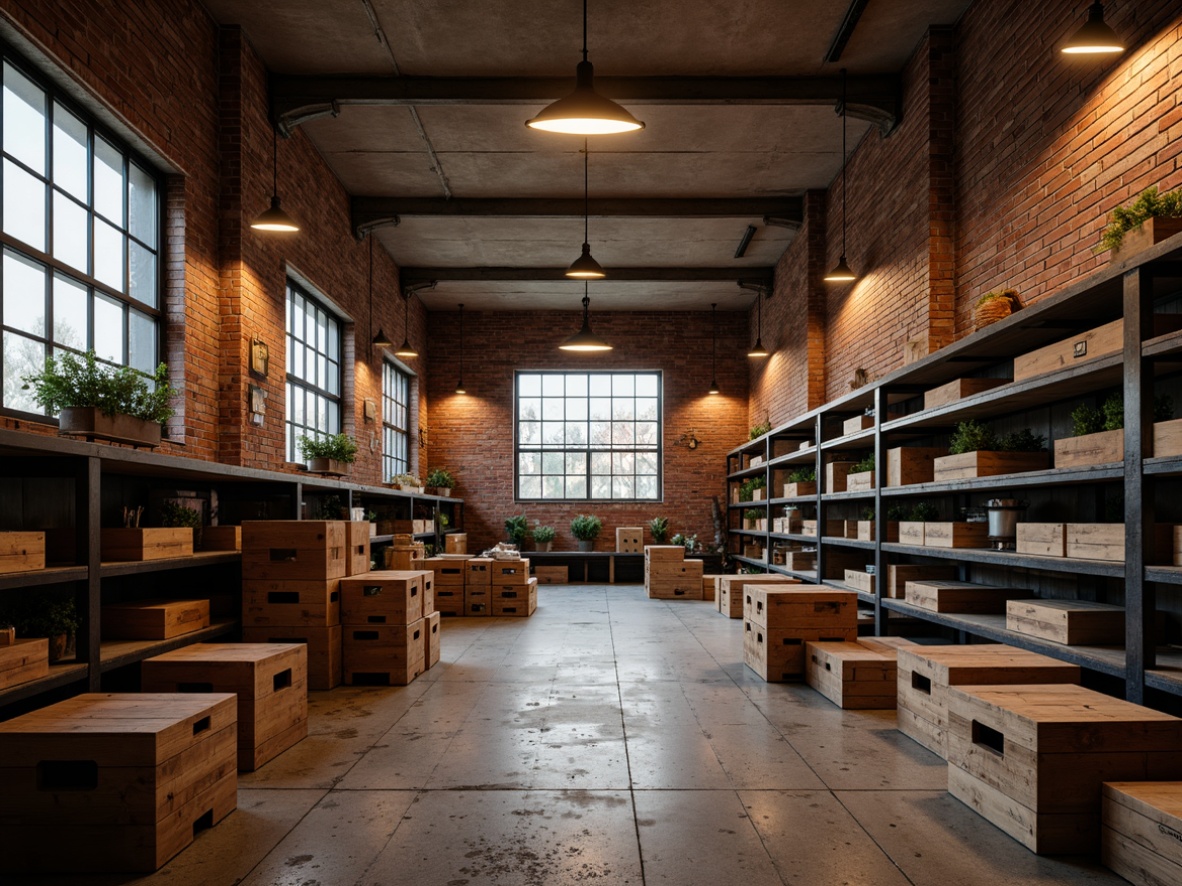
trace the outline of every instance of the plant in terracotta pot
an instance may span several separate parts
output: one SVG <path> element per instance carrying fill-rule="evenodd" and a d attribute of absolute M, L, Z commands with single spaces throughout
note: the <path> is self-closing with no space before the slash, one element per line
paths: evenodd
<path fill-rule="evenodd" d="M 1113 209 L 1102 235 L 1101 244 L 1096 251 L 1113 250 L 1115 260 L 1119 251 L 1121 259 L 1182 230 L 1182 189 L 1160 195 L 1156 186 L 1152 186 L 1141 193 L 1133 203 L 1126 207 L 1117 207 Z M 1125 242 L 1126 234 L 1138 232 L 1138 241 L 1130 246 Z M 1145 230 L 1148 220 L 1169 220 L 1162 224 L 1154 223 L 1152 232 Z"/>
<path fill-rule="evenodd" d="M 655 545 L 663 545 L 667 543 L 669 532 L 669 519 L 666 517 L 655 517 L 650 520 L 648 525 L 654 541 Z"/>
<path fill-rule="evenodd" d="M 505 527 L 509 541 L 520 549 L 524 544 L 529 535 L 529 529 L 528 520 L 525 514 L 511 516 L 505 520 Z"/>
<path fill-rule="evenodd" d="M 34 400 L 51 415 L 58 414 L 60 434 L 107 440 L 149 447 L 159 446 L 161 438 L 161 425 L 175 413 L 169 404 L 176 393 L 167 381 L 167 365 L 162 363 L 151 376 L 130 367 L 117 367 L 99 361 L 93 350 L 81 356 L 67 352 L 58 357 L 47 357 L 42 371 L 22 378 L 24 389 L 30 389 Z"/>
<path fill-rule="evenodd" d="M 977 301 L 974 312 L 975 327 L 979 329 L 1006 318 L 1021 309 L 1022 305 L 1017 292 L 1011 288 L 998 291 L 991 292 L 984 295 Z"/>
<path fill-rule="evenodd" d="M 595 515 L 577 515 L 571 522 L 571 532 L 578 541 L 578 551 L 588 552 L 593 550 L 595 540 L 602 530 L 602 520 Z"/>
<path fill-rule="evenodd" d="M 428 474 L 426 480 L 426 488 L 427 494 L 442 496 L 449 496 L 457 483 L 452 474 L 444 468 L 434 468 Z"/>
<path fill-rule="evenodd" d="M 556 531 L 553 527 L 541 525 L 535 520 L 535 526 L 532 532 L 536 550 L 540 552 L 550 552 L 553 541 L 556 536 Z"/>
<path fill-rule="evenodd" d="M 308 464 L 308 471 L 341 476 L 348 472 L 347 465 L 355 461 L 358 448 L 354 438 L 344 433 L 314 437 L 302 436 L 297 439 L 297 444 L 302 456 Z"/>

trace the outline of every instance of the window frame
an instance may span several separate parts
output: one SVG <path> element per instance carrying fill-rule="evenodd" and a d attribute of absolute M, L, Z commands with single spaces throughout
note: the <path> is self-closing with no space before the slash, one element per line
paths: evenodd
<path fill-rule="evenodd" d="M 664 501 L 664 374 L 662 370 L 594 369 L 518 369 L 514 373 L 512 411 L 513 447 L 514 501 L 520 503 L 640 504 L 659 503 Z M 525 375 L 557 375 L 566 376 L 577 375 L 592 376 L 597 375 L 620 376 L 654 376 L 657 382 L 657 437 L 655 449 L 605 447 L 593 448 L 589 439 L 585 448 L 572 449 L 565 446 L 549 448 L 540 445 L 523 449 L 520 437 L 520 378 Z M 552 453 L 587 453 L 585 472 L 587 495 L 581 498 L 564 497 L 560 498 L 523 497 L 521 493 L 521 456 L 523 452 Z M 592 452 L 617 452 L 654 454 L 657 463 L 656 480 L 656 495 L 652 498 L 597 498 L 592 496 Z M 568 399 L 564 392 L 563 399 Z"/>
<path fill-rule="evenodd" d="M 345 320 L 334 311 L 327 299 L 288 272 L 285 288 L 285 328 L 284 332 L 285 350 L 285 453 L 289 462 L 300 462 L 297 441 L 298 436 L 325 435 L 335 435 L 343 432 L 345 427 L 344 392 L 345 371 L 344 334 Z M 291 372 L 293 341 L 298 341 L 302 348 L 312 347 L 317 354 L 321 353 L 314 345 L 310 346 L 305 338 L 296 339 L 291 325 L 293 293 L 297 293 L 327 317 L 335 327 L 338 355 L 336 360 L 337 394 Z M 313 394 L 336 404 L 337 424 L 335 430 L 317 428 L 307 423 L 307 414 L 305 409 L 305 422 L 297 425 L 292 418 L 293 389 Z M 332 362 L 330 354 L 324 353 L 325 359 Z"/>
<path fill-rule="evenodd" d="M 393 360 L 382 358 L 382 482 L 389 482 L 392 477 L 400 473 L 411 473 L 413 466 L 410 431 L 410 424 L 413 375 Z M 405 445 L 405 452 L 401 471 L 397 470 L 397 464 L 391 466 L 390 462 L 396 462 L 399 458 L 388 450 L 387 435 L 401 435 Z M 401 405 L 396 398 L 387 397 L 387 372 L 403 383 L 405 390 L 405 402 Z M 406 419 L 406 428 L 400 428 L 390 420 L 389 411 L 387 405 L 391 403 L 404 409 Z"/>

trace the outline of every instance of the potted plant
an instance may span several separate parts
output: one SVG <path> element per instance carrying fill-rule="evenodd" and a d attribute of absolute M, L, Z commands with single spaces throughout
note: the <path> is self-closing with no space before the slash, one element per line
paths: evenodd
<path fill-rule="evenodd" d="M 161 440 L 161 425 L 175 413 L 169 404 L 176 391 L 167 383 L 167 365 L 161 363 L 153 374 L 148 375 L 130 367 L 115 367 L 99 362 L 93 350 L 81 356 L 67 352 L 58 357 L 48 357 L 41 372 L 23 378 L 23 389 L 31 389 L 33 398 L 49 415 L 58 414 L 60 434 L 125 443 L 137 446 L 157 447 Z"/>
<path fill-rule="evenodd" d="M 783 489 L 783 496 L 787 498 L 795 497 L 812 496 L 816 495 L 816 473 L 815 468 L 798 468 L 789 473 Z"/>
<path fill-rule="evenodd" d="M 76 648 L 76 634 L 79 624 L 74 597 L 67 591 L 46 590 L 35 594 L 22 595 L 15 597 L 9 607 L 0 614 L 0 624 L 10 624 L 16 628 L 17 635 L 23 637 L 49 638 L 49 659 L 51 663 L 73 656 Z"/>
<path fill-rule="evenodd" d="M 666 517 L 653 517 L 648 524 L 655 545 L 663 545 L 667 543 L 669 532 L 669 519 Z"/>
<path fill-rule="evenodd" d="M 939 513 L 938 509 L 927 501 L 919 501 L 909 507 L 901 504 L 892 505 L 887 514 L 889 522 L 897 519 L 899 528 L 898 541 L 903 544 L 918 545 L 923 545 L 925 541 L 924 523 L 938 519 Z"/>
<path fill-rule="evenodd" d="M 582 552 L 593 551 L 594 541 L 602 530 L 602 520 L 595 515 L 577 515 L 571 522 L 571 532 L 578 541 L 578 550 Z"/>
<path fill-rule="evenodd" d="M 693 554 L 697 547 L 697 540 L 696 535 L 688 535 L 681 533 L 676 533 L 669 542 L 674 545 L 681 545 L 685 548 L 686 554 Z"/>
<path fill-rule="evenodd" d="M 421 494 L 424 492 L 423 484 L 417 475 L 410 473 L 402 473 L 393 476 L 389 482 L 394 488 L 405 491 Z"/>
<path fill-rule="evenodd" d="M 770 420 L 767 420 L 752 427 L 749 432 L 749 440 L 753 441 L 766 434 L 771 431 L 771 425 Z"/>
<path fill-rule="evenodd" d="M 1099 408 L 1083 403 L 1071 413 L 1073 436 L 1053 441 L 1055 468 L 1078 467 L 1124 461 L 1124 402 L 1122 392 L 1114 392 L 1104 400 Z M 1172 419 L 1174 410 L 1172 397 L 1165 395 L 1154 399 L 1153 418 L 1155 425 L 1155 439 L 1157 435 L 1157 423 L 1168 422 Z"/>
<path fill-rule="evenodd" d="M 1015 312 L 1021 309 L 1022 305 L 1016 289 L 1005 289 L 999 291 L 991 292 L 984 295 L 977 301 L 974 312 L 975 329 L 980 329 L 1006 318 Z"/>
<path fill-rule="evenodd" d="M 550 552 L 553 541 L 556 536 L 556 532 L 553 527 L 541 525 L 535 521 L 535 526 L 532 532 L 535 545 L 535 549 L 539 552 Z"/>
<path fill-rule="evenodd" d="M 193 535 L 194 546 L 200 546 L 202 538 L 203 517 L 200 510 L 188 507 L 175 500 L 165 500 L 162 505 L 161 516 L 162 527 L 191 528 Z"/>
<path fill-rule="evenodd" d="M 936 482 L 1041 470 L 1049 468 L 1049 454 L 1045 448 L 1046 439 L 1027 428 L 999 437 L 986 425 L 971 419 L 959 423 L 949 445 L 949 455 L 935 458 L 933 464 L 933 477 Z"/>
<path fill-rule="evenodd" d="M 427 494 L 442 496 L 446 497 L 450 496 L 456 484 L 454 477 L 450 472 L 443 468 L 434 468 L 428 474 L 426 480 L 426 488 Z"/>
<path fill-rule="evenodd" d="M 297 445 L 311 472 L 340 476 L 348 472 L 348 465 L 355 461 L 358 448 L 354 438 L 344 433 L 314 437 L 302 436 L 297 439 Z"/>
<path fill-rule="evenodd" d="M 521 514 L 505 519 L 505 528 L 507 532 L 509 541 L 520 549 L 524 545 L 525 541 L 529 536 L 529 531 L 528 520 L 525 514 Z"/>
<path fill-rule="evenodd" d="M 1161 241 L 1182 231 L 1182 189 L 1159 195 L 1156 185 L 1141 193 L 1135 201 L 1127 207 L 1114 208 L 1104 229 L 1100 246 L 1097 251 L 1112 250 L 1112 260 L 1117 261 L 1125 259 Z"/>
<path fill-rule="evenodd" d="M 874 453 L 870 454 L 852 466 L 846 477 L 846 491 L 852 492 L 873 490 L 875 482 L 875 460 Z"/>
<path fill-rule="evenodd" d="M 749 530 L 761 530 L 760 522 L 763 517 L 763 511 L 755 508 L 749 508 L 744 511 L 745 524 L 745 528 Z"/>

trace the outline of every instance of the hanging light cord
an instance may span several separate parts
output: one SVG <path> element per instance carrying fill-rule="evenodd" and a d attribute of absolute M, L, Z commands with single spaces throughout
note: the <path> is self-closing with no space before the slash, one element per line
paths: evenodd
<path fill-rule="evenodd" d="M 277 195 L 277 132 L 273 127 L 273 195 Z"/>
<path fill-rule="evenodd" d="M 842 106 L 843 140 L 842 187 L 842 231 L 843 235 L 842 248 L 842 258 L 845 259 L 846 249 L 846 190 L 847 142 L 847 100 L 846 79 L 847 73 L 845 67 L 841 70 L 842 78 Z"/>
<path fill-rule="evenodd" d="M 757 342 L 761 343 L 762 319 L 762 302 L 764 294 L 762 289 L 757 291 L 758 318 L 757 333 Z"/>
<path fill-rule="evenodd" d="M 585 281 L 584 285 L 585 289 L 585 293 L 582 302 L 584 314 L 583 319 L 584 327 L 588 323 L 589 313 L 589 304 L 588 283 Z"/>
<path fill-rule="evenodd" d="M 369 236 L 369 252 L 368 285 L 369 317 L 368 336 L 372 341 L 373 336 L 372 323 L 373 270 L 373 233 L 371 232 Z"/>
<path fill-rule="evenodd" d="M 584 0 L 583 5 L 583 40 L 582 55 L 584 63 L 588 59 L 587 36 L 587 0 Z"/>
<path fill-rule="evenodd" d="M 584 155 L 585 215 L 585 220 L 584 243 L 589 245 L 589 175 L 588 170 L 589 154 L 587 138 L 584 138 Z"/>
<path fill-rule="evenodd" d="M 462 387 L 463 371 L 463 355 L 464 351 L 463 344 L 463 310 L 464 306 L 461 302 L 459 305 L 459 333 L 460 337 L 459 360 L 459 380 Z"/>
<path fill-rule="evenodd" d="M 716 381 L 716 307 L 716 303 L 712 303 L 712 381 Z"/>

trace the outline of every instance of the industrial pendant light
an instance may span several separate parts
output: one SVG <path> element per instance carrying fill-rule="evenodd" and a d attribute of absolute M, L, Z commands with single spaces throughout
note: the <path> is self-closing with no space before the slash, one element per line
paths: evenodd
<path fill-rule="evenodd" d="M 463 323 L 463 310 L 464 306 L 461 302 L 459 305 L 459 372 L 457 385 L 455 391 L 456 394 L 467 394 L 463 382 L 463 362 L 464 346 Z"/>
<path fill-rule="evenodd" d="M 765 295 L 761 287 L 757 292 L 758 315 L 757 336 L 757 340 L 752 349 L 748 352 L 747 356 L 753 358 L 763 358 L 769 356 L 769 352 L 764 347 L 761 340 L 762 320 L 762 301 Z"/>
<path fill-rule="evenodd" d="M 855 280 L 856 276 L 849 266 L 846 259 L 846 180 L 847 154 L 847 112 L 846 71 L 843 67 L 841 72 L 842 78 L 842 130 L 843 136 L 842 149 L 843 159 L 841 172 L 842 192 L 842 248 L 839 262 L 824 278 L 825 282 L 851 282 Z"/>
<path fill-rule="evenodd" d="M 396 356 L 404 358 L 412 358 L 418 356 L 418 352 L 409 344 L 409 299 L 411 295 L 411 291 L 404 291 L 403 295 L 404 299 L 404 341 L 395 352 Z"/>
<path fill-rule="evenodd" d="M 615 134 L 643 129 L 645 124 L 634 117 L 620 105 L 598 94 L 593 87 L 593 65 L 587 60 L 587 1 L 583 2 L 583 36 L 582 61 L 577 65 L 575 90 L 569 95 L 551 104 L 525 123 L 531 128 L 551 132 L 580 135 Z"/>
<path fill-rule="evenodd" d="M 581 329 L 561 344 L 558 348 L 568 351 L 593 352 L 613 350 L 613 346 L 607 343 L 592 332 L 589 319 L 589 305 L 590 301 L 587 289 L 587 283 L 584 284 L 585 292 L 582 300 L 583 310 L 583 321 Z"/>
<path fill-rule="evenodd" d="M 716 303 L 712 303 L 711 327 L 712 337 L 712 378 L 708 393 L 713 395 L 721 393 L 716 378 Z"/>
<path fill-rule="evenodd" d="M 1116 54 L 1124 51 L 1125 47 L 1115 32 L 1104 21 L 1102 3 L 1097 0 L 1090 6 L 1087 21 L 1067 42 L 1060 50 L 1066 54 Z"/>
<path fill-rule="evenodd" d="M 369 261 L 368 284 L 369 312 L 369 330 L 372 331 L 373 313 L 373 237 L 371 233 L 369 240 Z M 377 334 L 372 337 L 371 344 L 371 348 L 376 347 L 381 348 L 393 346 L 393 342 L 386 336 L 380 326 Z"/>
<path fill-rule="evenodd" d="M 585 138 L 584 149 L 584 189 L 585 195 L 584 238 L 581 255 L 568 267 L 565 276 L 572 279 L 603 279 L 606 275 L 603 269 L 591 255 L 588 236 L 589 228 L 589 200 L 588 167 L 589 154 Z"/>
<path fill-rule="evenodd" d="M 270 232 L 292 233 L 300 231 L 298 223 L 281 208 L 277 188 L 277 133 L 273 128 L 273 191 L 270 207 L 259 214 L 250 224 L 252 229 Z"/>

